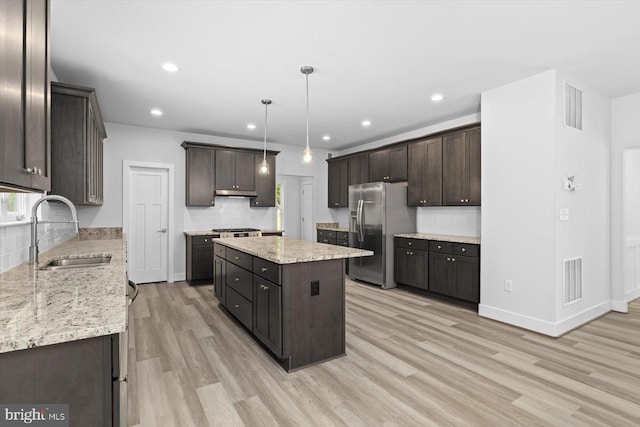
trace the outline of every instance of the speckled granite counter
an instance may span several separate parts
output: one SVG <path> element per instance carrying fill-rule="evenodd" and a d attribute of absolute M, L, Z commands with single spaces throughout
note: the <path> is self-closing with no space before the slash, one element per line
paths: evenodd
<path fill-rule="evenodd" d="M 0 275 L 0 353 L 124 332 L 127 324 L 127 297 L 125 243 L 124 239 L 78 241 L 74 239 L 66 242 L 40 255 L 40 265 L 66 256 L 111 255 L 111 262 L 103 266 L 54 270 L 42 270 L 31 268 L 26 262 Z"/>
<path fill-rule="evenodd" d="M 375 253 L 371 251 L 307 241 L 275 236 L 269 236 L 267 237 L 257 237 L 235 238 L 220 239 L 216 242 L 224 245 L 278 264 L 288 264 L 366 256 L 371 256 Z"/>
<path fill-rule="evenodd" d="M 432 240 L 452 242 L 458 243 L 475 244 L 480 244 L 481 240 L 480 237 L 464 236 L 448 235 L 425 233 L 403 233 L 401 234 L 395 234 L 394 237 L 408 238 L 426 240 Z"/>
<path fill-rule="evenodd" d="M 339 231 L 342 232 L 349 232 L 349 231 L 348 227 L 342 227 L 337 224 L 339 223 L 316 223 L 316 229 L 319 230 Z"/>
<path fill-rule="evenodd" d="M 219 233 L 215 233 L 210 230 L 206 230 L 204 231 L 184 231 L 184 235 L 187 236 L 210 236 L 214 237 L 214 238 L 219 236 Z M 277 233 L 282 232 L 282 230 L 268 229 L 264 229 L 259 231 L 266 233 Z"/>

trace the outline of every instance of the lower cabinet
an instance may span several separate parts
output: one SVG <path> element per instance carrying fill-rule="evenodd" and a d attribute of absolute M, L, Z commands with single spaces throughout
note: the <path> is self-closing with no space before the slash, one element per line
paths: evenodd
<path fill-rule="evenodd" d="M 281 286 L 275 284 L 256 275 L 253 275 L 253 334 L 278 357 L 282 357 L 282 295 Z"/>
<path fill-rule="evenodd" d="M 396 282 L 475 304 L 479 304 L 480 288 L 480 272 L 479 245 L 416 239 L 394 238 L 394 278 Z"/>
<path fill-rule="evenodd" d="M 225 261 L 223 257 L 216 255 L 214 257 L 214 295 L 221 303 L 225 304 L 226 289 L 225 276 Z"/>
<path fill-rule="evenodd" d="M 213 235 L 207 235 L 205 236 L 187 236 L 186 266 L 186 280 L 190 283 L 202 281 L 211 281 L 213 278 L 213 260 L 214 252 Z"/>
<path fill-rule="evenodd" d="M 403 239 L 395 238 L 395 249 L 394 280 L 399 283 L 423 289 L 428 289 L 428 282 L 429 262 L 427 241 L 423 241 L 411 239 Z"/>

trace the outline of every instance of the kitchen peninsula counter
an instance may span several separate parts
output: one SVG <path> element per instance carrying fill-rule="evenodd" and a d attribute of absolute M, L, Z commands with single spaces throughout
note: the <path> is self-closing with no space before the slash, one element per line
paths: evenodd
<path fill-rule="evenodd" d="M 345 355 L 345 289 L 344 260 L 348 258 L 374 255 L 369 251 L 275 236 L 271 237 L 256 237 L 217 239 L 214 246 L 214 292 L 222 307 L 243 325 L 263 347 L 267 349 L 288 372 Z"/>
<path fill-rule="evenodd" d="M 111 263 L 101 266 L 52 270 L 42 270 L 24 263 L 0 275 L 0 353 L 120 333 L 125 332 L 127 325 L 127 295 L 125 241 L 120 238 L 101 240 L 70 240 L 40 255 L 39 267 L 51 260 L 69 257 L 111 255 Z"/>

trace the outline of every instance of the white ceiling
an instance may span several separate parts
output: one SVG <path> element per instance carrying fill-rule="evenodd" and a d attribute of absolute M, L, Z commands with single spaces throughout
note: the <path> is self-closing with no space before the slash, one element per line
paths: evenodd
<path fill-rule="evenodd" d="M 60 81 L 96 87 L 103 116 L 107 122 L 258 140 L 263 138 L 264 107 L 259 100 L 270 97 L 274 102 L 269 108 L 269 141 L 303 146 L 305 138 L 305 79 L 299 67 L 310 64 L 317 70 L 309 76 L 311 146 L 337 150 L 479 111 L 480 92 L 553 68 L 561 69 L 577 80 L 612 98 L 640 92 L 640 1 L 288 1 L 81 1 L 52 0 L 51 23 L 51 65 Z M 182 70 L 171 75 L 160 68 L 165 61 L 175 62 Z M 434 105 L 429 98 L 434 92 L 442 92 L 446 99 Z M 161 118 L 152 117 L 148 111 L 155 106 L 165 112 Z M 363 118 L 374 123 L 366 130 L 361 125 Z M 259 126 L 252 132 L 245 127 L 251 121 Z M 329 143 L 320 139 L 325 133 L 331 135 Z"/>

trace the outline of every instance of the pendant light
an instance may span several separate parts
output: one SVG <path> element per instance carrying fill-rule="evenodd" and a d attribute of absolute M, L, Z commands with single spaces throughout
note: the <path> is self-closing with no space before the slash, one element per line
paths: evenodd
<path fill-rule="evenodd" d="M 308 164 L 313 163 L 313 154 L 310 148 L 309 143 L 309 101 L 308 78 L 309 74 L 313 73 L 314 68 L 310 66 L 301 66 L 301 71 L 306 77 L 306 144 L 305 148 L 303 152 L 303 163 Z"/>
<path fill-rule="evenodd" d="M 259 167 L 259 174 L 265 175 L 269 175 L 269 166 L 266 159 L 266 155 L 267 133 L 267 118 L 268 106 L 273 102 L 269 99 L 264 99 L 260 102 L 265 106 L 264 133 L 263 159 Z"/>

